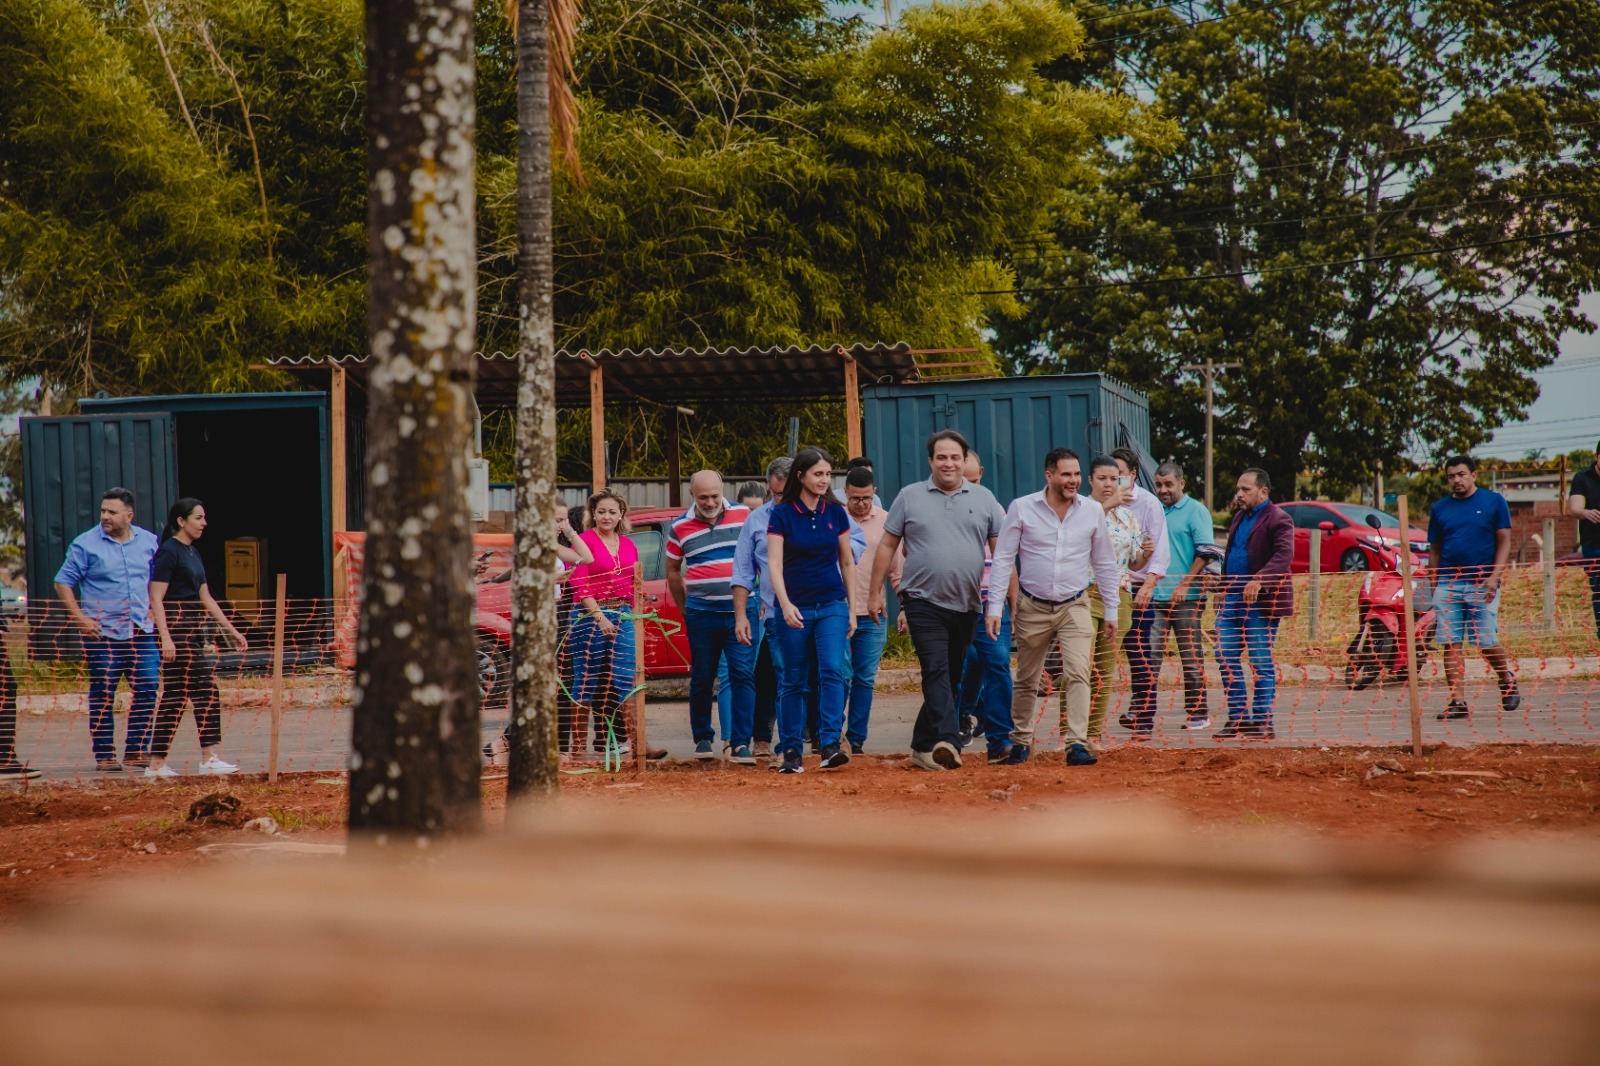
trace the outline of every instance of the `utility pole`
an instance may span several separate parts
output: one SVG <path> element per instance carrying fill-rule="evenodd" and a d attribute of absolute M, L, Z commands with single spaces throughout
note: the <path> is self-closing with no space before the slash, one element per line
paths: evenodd
<path fill-rule="evenodd" d="M 884 26 L 886 30 L 892 28 L 892 0 L 884 0 L 884 9 L 885 21 Z"/>
<path fill-rule="evenodd" d="M 1188 371 L 1197 371 L 1204 373 L 1206 395 L 1205 438 L 1204 456 L 1205 476 L 1205 491 L 1204 502 L 1208 510 L 1213 510 L 1213 429 L 1214 407 L 1214 378 L 1217 370 L 1242 367 L 1242 363 L 1216 363 L 1208 356 L 1204 364 L 1184 364 L 1179 368 Z"/>

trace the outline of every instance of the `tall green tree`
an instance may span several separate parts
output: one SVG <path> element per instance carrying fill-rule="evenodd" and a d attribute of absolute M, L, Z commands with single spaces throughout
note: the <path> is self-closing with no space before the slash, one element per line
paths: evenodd
<path fill-rule="evenodd" d="M 1141 94 L 1179 125 L 1184 141 L 1172 152 L 1137 143 L 1106 145 L 1102 181 L 1084 187 L 1072 208 L 1008 251 L 1028 313 L 999 325 L 999 345 L 1017 368 L 1108 371 L 1150 392 L 1157 452 L 1199 458 L 1203 417 L 1201 382 L 1180 366 L 1210 359 L 1244 364 L 1219 376 L 1218 479 L 1224 489 L 1241 465 L 1263 465 L 1286 487 L 1303 468 L 1317 471 L 1324 491 L 1357 485 L 1404 455 L 1468 448 L 1524 413 L 1538 391 L 1529 373 L 1553 360 L 1563 332 L 1590 329 L 1576 302 L 1596 285 L 1597 235 L 1588 232 L 1600 203 L 1595 131 L 1600 125 L 1600 5 L 1591 0 L 1527 0 L 1516 5 L 1463 0 L 1296 0 L 1283 4 L 1205 0 L 1163 7 L 1116 0 L 1096 7 L 1083 56 L 1064 55 L 1049 71 L 1062 82 Z"/>
<path fill-rule="evenodd" d="M 232 390 L 273 380 L 249 369 L 266 353 L 360 349 L 362 248 L 360 7 L 345 0 L 297 0 L 292 6 L 249 0 L 227 5 L 167 2 L 125 4 L 84 0 L 5 0 L 0 5 L 0 377 L 13 382 L 41 378 L 65 399 L 86 393 Z"/>

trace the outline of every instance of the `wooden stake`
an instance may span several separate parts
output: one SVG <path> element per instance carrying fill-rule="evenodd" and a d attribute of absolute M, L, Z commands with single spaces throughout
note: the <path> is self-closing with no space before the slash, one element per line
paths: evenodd
<path fill-rule="evenodd" d="M 1308 611 L 1309 639 L 1314 642 L 1319 639 L 1320 591 L 1320 580 L 1323 530 L 1314 527 L 1310 532 L 1309 559 L 1309 594 Z"/>
<path fill-rule="evenodd" d="M 1403 587 L 1403 613 L 1404 637 L 1408 663 L 1407 682 L 1409 694 L 1412 747 L 1414 756 L 1422 756 L 1420 673 L 1414 623 L 1415 618 L 1410 541 L 1411 532 L 1408 513 L 1408 495 L 1403 493 L 1398 495 L 1398 507 L 1401 572 Z"/>
<path fill-rule="evenodd" d="M 286 606 L 286 574 L 280 572 L 276 577 L 275 610 L 272 656 L 272 695 L 268 778 L 270 784 L 278 781 L 283 694 L 283 674 Z"/>
<path fill-rule="evenodd" d="M 635 658 L 634 685 L 637 690 L 631 699 L 634 720 L 632 737 L 636 766 L 641 771 L 649 767 L 647 756 L 648 743 L 645 722 L 645 656 L 644 651 L 645 629 L 642 617 L 644 610 L 644 596 L 641 564 L 635 564 L 633 600 Z"/>
<path fill-rule="evenodd" d="M 1543 576 L 1543 624 L 1546 631 L 1554 632 L 1556 625 L 1556 548 L 1555 541 L 1556 537 L 1555 520 L 1547 518 L 1543 522 L 1543 541 L 1541 557 Z"/>

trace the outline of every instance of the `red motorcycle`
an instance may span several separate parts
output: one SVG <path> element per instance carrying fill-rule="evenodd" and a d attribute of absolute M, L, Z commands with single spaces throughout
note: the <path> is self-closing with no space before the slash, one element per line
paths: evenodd
<path fill-rule="evenodd" d="M 1406 642 L 1403 638 L 1404 586 L 1397 557 L 1384 568 L 1367 572 L 1358 599 L 1358 631 L 1348 648 L 1345 682 L 1350 689 L 1361 690 L 1383 679 L 1402 681 L 1407 677 L 1409 666 Z M 1426 662 L 1426 650 L 1434 636 L 1436 621 L 1424 567 L 1413 557 L 1413 601 L 1415 640 L 1419 662 Z"/>

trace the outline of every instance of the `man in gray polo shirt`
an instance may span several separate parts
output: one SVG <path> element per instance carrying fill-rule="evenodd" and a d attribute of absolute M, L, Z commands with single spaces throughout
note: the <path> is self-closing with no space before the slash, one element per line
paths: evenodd
<path fill-rule="evenodd" d="M 931 479 L 904 487 L 891 506 L 874 560 L 868 614 L 876 620 L 884 616 L 884 586 L 896 549 L 904 544 L 903 574 L 898 589 L 902 611 L 921 666 L 924 699 L 912 735 L 912 762 L 919 767 L 931 770 L 959 768 L 959 706 L 962 667 L 979 618 L 986 546 L 992 548 L 1005 514 L 989 490 L 964 478 L 963 470 L 969 446 L 959 431 L 945 430 L 934 433 L 927 442 Z"/>

